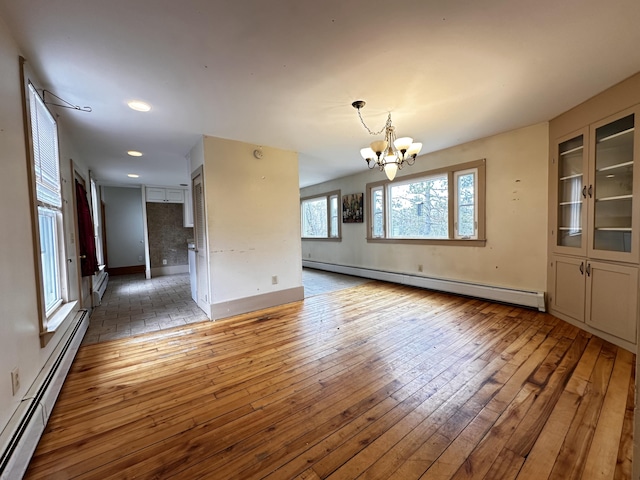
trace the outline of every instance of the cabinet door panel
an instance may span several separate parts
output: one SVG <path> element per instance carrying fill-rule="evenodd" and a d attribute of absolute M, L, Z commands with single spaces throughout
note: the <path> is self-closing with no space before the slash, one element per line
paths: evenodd
<path fill-rule="evenodd" d="M 164 202 L 165 198 L 165 188 L 147 187 L 146 190 L 146 202 Z"/>
<path fill-rule="evenodd" d="M 166 191 L 166 198 L 167 202 L 176 203 L 183 203 L 184 201 L 184 190 L 182 189 L 173 189 L 167 188 Z"/>
<path fill-rule="evenodd" d="M 588 155 L 589 129 L 584 129 L 557 140 L 551 168 L 551 175 L 554 180 L 554 186 L 551 192 L 551 199 L 552 233 L 552 244 L 554 252 L 582 256 L 586 254 L 587 220 L 587 204 L 586 197 L 588 177 Z"/>
<path fill-rule="evenodd" d="M 638 289 L 638 268 L 590 261 L 587 265 L 587 290 L 586 323 L 600 330 L 636 344 L 637 297 Z"/>
<path fill-rule="evenodd" d="M 637 155 L 637 134 L 635 124 L 638 119 L 636 109 L 630 109 L 614 117 L 611 117 L 591 126 L 590 135 L 592 144 L 589 154 L 589 166 L 590 176 L 588 190 L 588 207 L 591 219 L 589 236 L 588 257 L 597 259 L 630 262 L 636 263 L 639 257 L 637 232 L 638 204 L 637 198 L 638 184 L 638 175 L 634 173 L 635 159 Z"/>
<path fill-rule="evenodd" d="M 585 294 L 585 278 L 584 273 L 586 266 L 586 260 L 584 259 L 570 257 L 554 256 L 553 261 L 554 289 L 552 297 L 552 309 L 558 312 L 580 321 L 584 321 Z"/>

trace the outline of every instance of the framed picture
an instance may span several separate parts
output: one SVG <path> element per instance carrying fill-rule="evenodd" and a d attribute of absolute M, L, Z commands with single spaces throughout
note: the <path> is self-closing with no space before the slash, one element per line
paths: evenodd
<path fill-rule="evenodd" d="M 342 219 L 343 223 L 363 223 L 364 219 L 363 200 L 363 193 L 357 193 L 353 194 L 342 195 Z"/>

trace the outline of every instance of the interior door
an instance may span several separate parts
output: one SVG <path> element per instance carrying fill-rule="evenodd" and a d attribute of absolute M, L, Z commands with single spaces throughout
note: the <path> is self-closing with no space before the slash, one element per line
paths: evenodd
<path fill-rule="evenodd" d="M 92 305 L 91 298 L 91 293 L 93 285 L 91 276 L 83 277 L 80 266 L 81 258 L 78 219 L 76 190 L 75 183 L 72 189 L 72 201 L 74 216 L 74 234 L 76 250 L 75 254 L 76 274 L 79 287 L 79 292 L 80 308 L 87 308 Z M 71 160 L 71 169 L 74 180 L 79 182 L 86 191 L 86 182 L 82 175 L 79 172 L 73 160 Z"/>
<path fill-rule="evenodd" d="M 196 260 L 197 292 L 197 302 L 199 307 L 210 317 L 209 281 L 208 266 L 207 243 L 204 187 L 203 180 L 203 173 L 202 166 L 194 172 L 192 179 L 192 184 L 194 212 L 194 229 Z"/>

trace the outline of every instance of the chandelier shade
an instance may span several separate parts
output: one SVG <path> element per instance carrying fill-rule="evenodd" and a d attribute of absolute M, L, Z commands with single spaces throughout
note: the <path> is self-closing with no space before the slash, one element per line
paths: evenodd
<path fill-rule="evenodd" d="M 384 133 L 384 140 L 378 140 L 371 142 L 370 147 L 365 147 L 360 150 L 360 154 L 367 163 L 368 168 L 372 169 L 377 167 L 380 171 L 384 171 L 389 180 L 393 181 L 398 171 L 405 165 L 413 165 L 417 156 L 422 149 L 422 143 L 418 142 L 413 142 L 413 138 L 409 137 L 403 137 L 397 138 L 395 132 L 395 128 L 392 124 L 390 112 L 384 126 L 380 131 L 376 132 L 371 131 L 362 118 L 360 110 L 365 106 L 365 102 L 361 100 L 352 102 L 352 106 L 357 109 L 360 120 L 365 129 L 372 135 L 378 135 Z"/>

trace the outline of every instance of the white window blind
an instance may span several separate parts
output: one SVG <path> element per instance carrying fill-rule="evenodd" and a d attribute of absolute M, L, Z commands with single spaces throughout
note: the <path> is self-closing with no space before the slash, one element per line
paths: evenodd
<path fill-rule="evenodd" d="M 54 118 L 49 112 L 33 86 L 29 83 L 29 95 L 35 171 L 36 189 L 38 202 L 54 207 L 61 208 L 62 204 L 61 199 L 60 176 L 59 168 L 57 126 Z"/>

